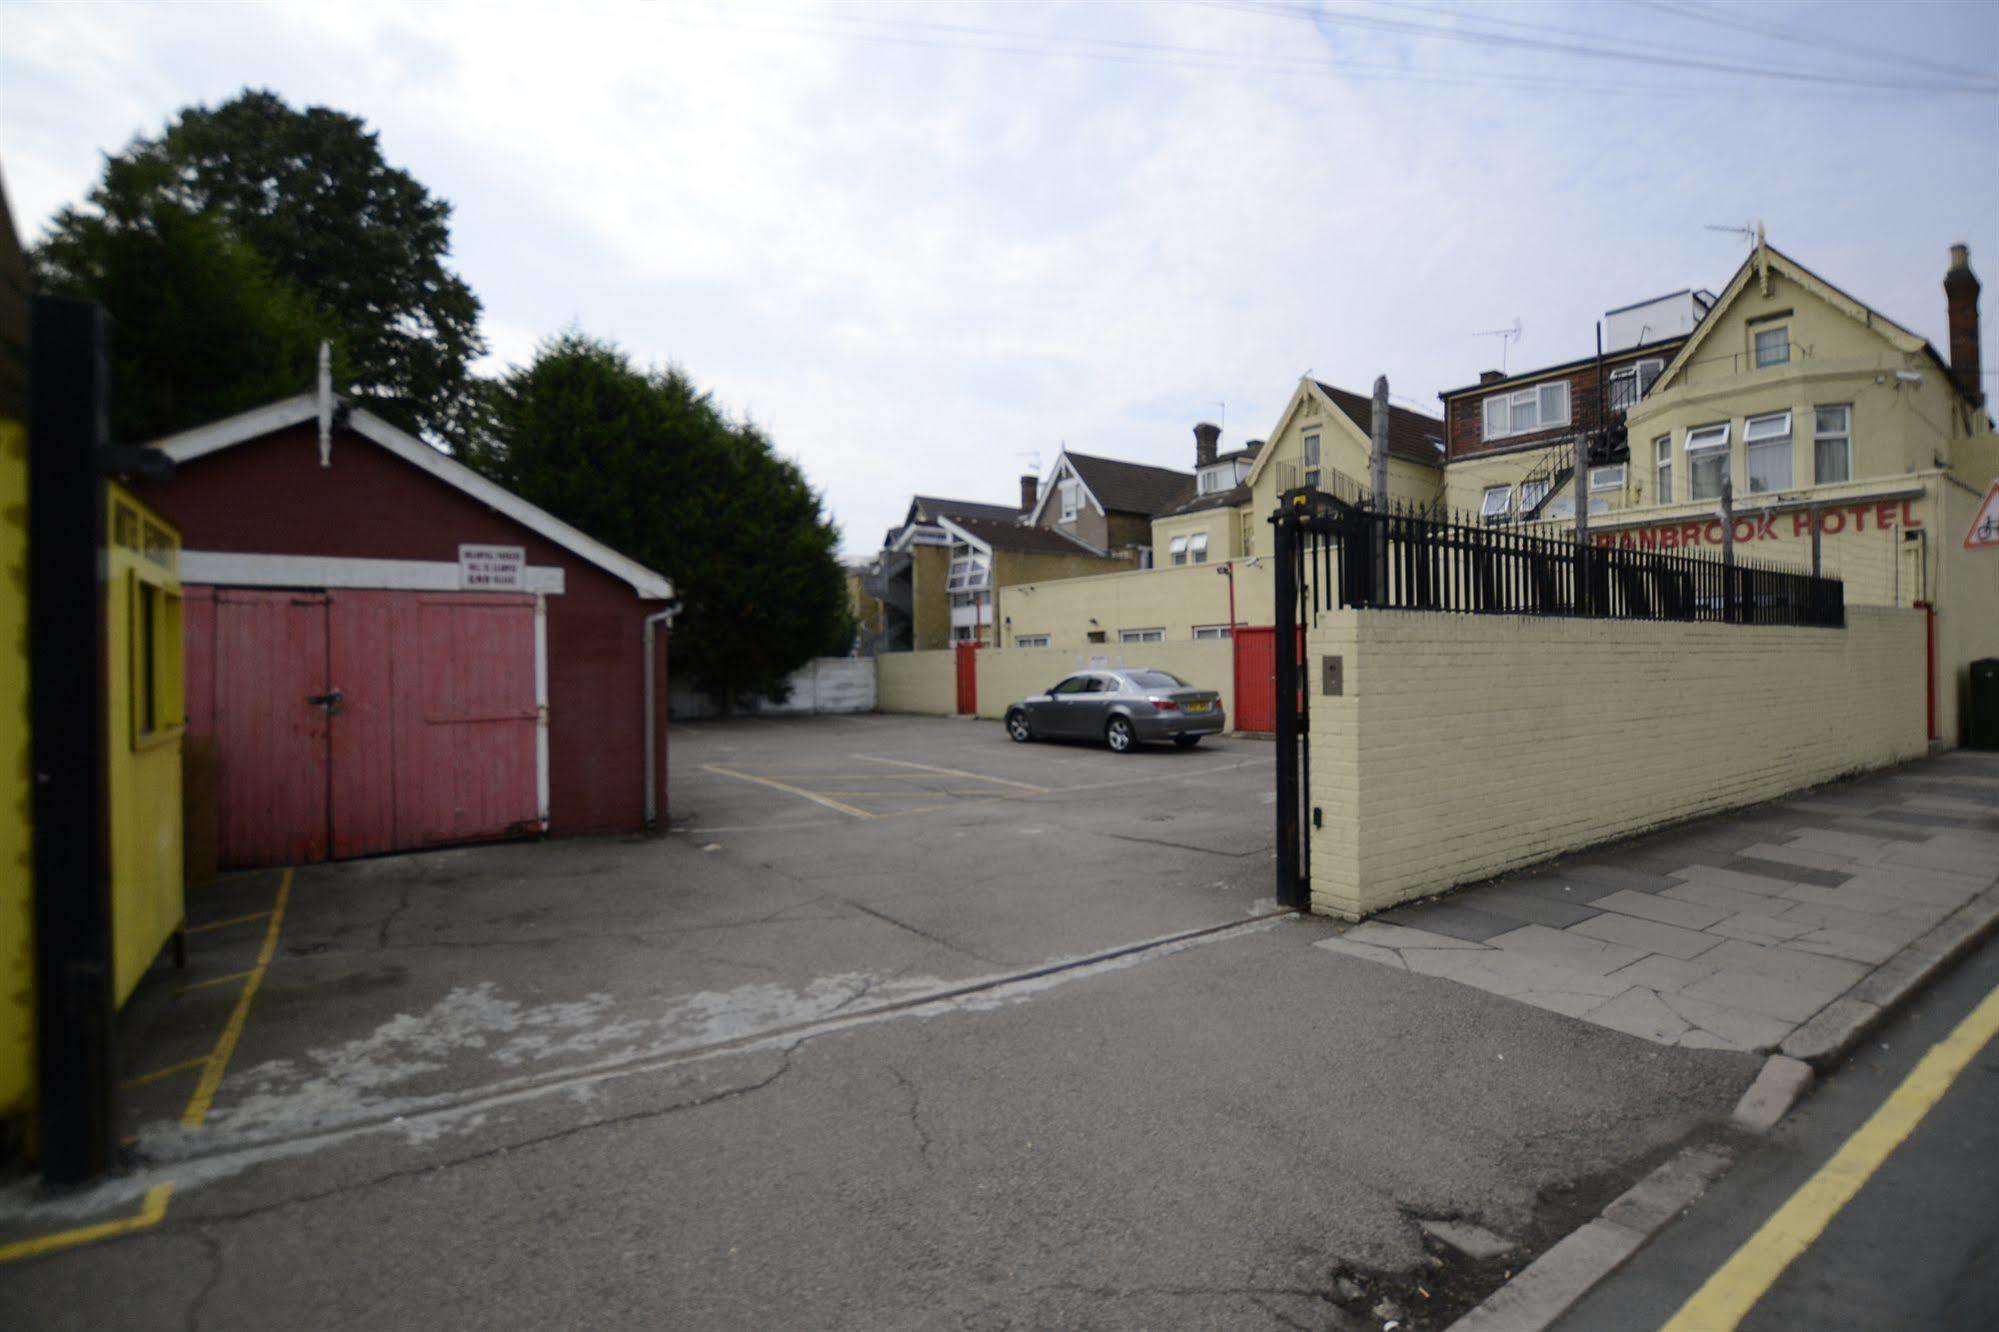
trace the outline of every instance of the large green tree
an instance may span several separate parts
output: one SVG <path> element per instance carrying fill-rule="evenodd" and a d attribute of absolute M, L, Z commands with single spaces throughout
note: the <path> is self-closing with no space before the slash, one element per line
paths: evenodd
<path fill-rule="evenodd" d="M 94 195 L 90 212 L 67 212 L 33 258 L 37 284 L 45 291 L 97 300 L 111 316 L 112 430 L 120 441 L 138 443 L 305 390 L 314 380 L 319 341 L 339 339 L 337 323 L 281 278 L 217 216 L 191 209 L 174 198 L 161 179 L 168 169 L 154 161 L 113 161 Z"/>
<path fill-rule="evenodd" d="M 490 432 L 464 451 L 468 461 L 523 496 L 671 578 L 683 603 L 672 647 L 675 673 L 726 705 L 755 695 L 782 697 L 787 675 L 820 652 L 845 651 L 850 633 L 844 571 L 837 558 L 838 534 L 798 466 L 777 454 L 758 427 L 731 421 L 677 369 L 644 371 L 612 344 L 571 332 L 544 342 L 531 364 L 512 370 L 492 391 Z"/>
<path fill-rule="evenodd" d="M 467 437 L 479 394 L 469 366 L 486 349 L 478 329 L 480 303 L 465 281 L 448 268 L 450 204 L 383 158 L 377 135 L 359 118 L 326 107 L 293 108 L 271 91 L 247 90 L 217 107 L 189 107 L 156 138 L 140 138 L 107 162 L 105 178 L 84 207 L 59 213 L 43 248 L 77 249 L 90 241 L 94 226 L 117 201 L 110 196 L 139 180 L 185 212 L 216 218 L 278 278 L 330 316 L 344 346 L 350 391 L 380 414 L 439 443 L 456 444 Z M 106 305 L 130 305 L 105 292 Z"/>

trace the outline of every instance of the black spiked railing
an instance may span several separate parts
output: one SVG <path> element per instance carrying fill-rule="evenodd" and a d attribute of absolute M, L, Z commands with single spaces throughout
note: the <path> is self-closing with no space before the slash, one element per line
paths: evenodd
<path fill-rule="evenodd" d="M 1309 600 L 1323 607 L 1803 626 L 1838 628 L 1846 624 L 1842 581 L 1742 558 L 1666 553 L 1579 544 L 1565 535 L 1488 525 L 1466 516 L 1453 520 L 1434 508 L 1391 507 L 1379 513 L 1365 505 L 1318 503 L 1307 520 L 1329 548 L 1309 576 Z"/>

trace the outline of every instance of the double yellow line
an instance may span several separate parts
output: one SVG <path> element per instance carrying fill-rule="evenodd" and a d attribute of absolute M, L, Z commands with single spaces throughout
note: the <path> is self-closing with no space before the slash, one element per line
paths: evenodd
<path fill-rule="evenodd" d="M 143 1074 L 128 1081 L 126 1087 L 148 1084 L 199 1067 L 202 1072 L 180 1118 L 184 1129 L 196 1129 L 204 1123 L 245 1026 L 252 1005 L 275 952 L 289 898 L 294 870 L 288 866 L 284 871 L 271 909 L 189 928 L 189 934 L 268 916 L 268 923 L 256 961 L 247 972 L 237 973 L 245 981 L 224 1027 L 208 1054 Z M 40 1256 L 151 1228 L 163 1219 L 176 1184 L 170 1180 L 150 1188 L 134 1214 L 0 1245 L 0 1264 Z"/>
<path fill-rule="evenodd" d="M 1934 1046 L 1859 1130 L 1759 1228 L 1756 1232 L 1676 1313 L 1661 1332 L 1728 1332 L 1736 1327 L 1791 1264 L 1812 1245 L 1841 1210 L 1911 1134 L 1985 1045 L 1999 1034 L 1999 989 L 1993 991 L 1941 1042 Z"/>

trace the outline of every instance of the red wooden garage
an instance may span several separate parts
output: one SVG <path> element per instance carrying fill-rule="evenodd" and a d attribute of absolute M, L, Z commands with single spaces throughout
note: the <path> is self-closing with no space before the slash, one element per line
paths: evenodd
<path fill-rule="evenodd" d="M 322 389 L 156 442 L 178 466 L 174 478 L 145 487 L 146 498 L 181 529 L 189 734 L 215 736 L 219 754 L 219 855 L 225 865 L 287 864 L 508 837 L 643 829 L 664 819 L 666 734 L 664 633 L 673 597 L 669 582 L 384 421 Z"/>

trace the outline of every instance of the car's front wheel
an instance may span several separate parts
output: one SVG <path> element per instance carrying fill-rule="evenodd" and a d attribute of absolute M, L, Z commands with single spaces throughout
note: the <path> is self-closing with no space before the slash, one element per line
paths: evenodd
<path fill-rule="evenodd" d="M 1106 742 L 1113 751 L 1120 754 L 1130 752 L 1136 746 L 1136 735 L 1129 720 L 1123 717 L 1112 717 L 1108 723 L 1106 729 Z"/>
<path fill-rule="evenodd" d="M 1017 710 L 1007 714 L 1005 725 L 1010 738 L 1018 743 L 1026 743 L 1032 739 L 1032 733 L 1024 713 Z"/>

